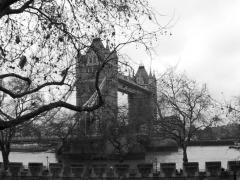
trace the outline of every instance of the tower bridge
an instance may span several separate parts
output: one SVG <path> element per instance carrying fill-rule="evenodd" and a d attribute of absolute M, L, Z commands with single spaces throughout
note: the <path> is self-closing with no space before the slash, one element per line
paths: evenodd
<path fill-rule="evenodd" d="M 137 73 L 132 76 L 127 76 L 122 74 L 118 70 L 118 57 L 116 53 L 111 51 L 108 46 L 104 48 L 104 46 L 100 39 L 94 39 L 92 43 L 91 47 L 97 47 L 98 51 L 102 53 L 105 58 L 111 59 L 101 72 L 100 75 L 100 88 L 104 98 L 105 102 L 104 106 L 97 111 L 101 116 L 101 120 L 106 122 L 109 118 L 113 119 L 117 119 L 118 107 L 118 91 L 128 94 L 128 122 L 133 125 L 135 132 L 139 132 L 141 125 L 147 126 L 148 131 L 149 135 L 152 131 L 152 125 L 155 118 L 156 120 L 157 112 L 156 105 L 155 105 L 157 98 L 157 91 L 156 78 L 150 71 L 149 75 L 146 71 L 144 66 L 139 66 Z M 97 56 L 93 50 L 89 49 L 85 55 L 81 55 L 77 61 L 76 72 L 77 77 L 76 94 L 76 99 L 77 105 L 82 106 L 91 104 L 97 100 L 97 94 L 95 88 L 95 74 L 100 63 Z"/>
<path fill-rule="evenodd" d="M 144 125 L 148 129 L 147 133 L 151 135 L 153 123 L 157 116 L 157 110 L 155 104 L 157 100 L 157 91 L 156 78 L 151 72 L 148 74 L 144 66 L 139 66 L 137 72 L 131 76 L 129 75 L 125 75 L 119 71 L 118 64 L 118 57 L 116 53 L 110 51 L 108 47 L 104 47 L 100 39 L 94 39 L 95 46 L 99 47 L 106 57 L 110 56 L 111 60 L 108 65 L 103 70 L 100 75 L 99 86 L 104 97 L 105 103 L 103 107 L 96 111 L 101 118 L 100 121 L 107 122 L 109 118 L 112 119 L 117 119 L 118 107 L 118 92 L 122 92 L 128 95 L 128 124 L 132 125 L 133 133 L 140 133 L 141 126 Z M 77 61 L 76 72 L 77 76 L 76 91 L 76 103 L 80 106 L 92 106 L 97 101 L 97 93 L 95 89 L 95 73 L 99 65 L 97 57 L 94 52 L 89 49 L 86 54 L 81 56 Z M 30 137 L 24 138 L 15 138 L 13 143 L 25 143 L 36 142 L 38 138 Z M 60 140 L 55 137 L 44 137 L 41 142 L 56 142 Z M 86 123 L 82 127 L 86 128 Z M 80 114 L 82 118 L 84 114 Z"/>
<path fill-rule="evenodd" d="M 79 114 L 80 123 L 78 132 L 84 136 L 78 136 L 77 138 L 67 142 L 59 149 L 58 158 L 65 163 L 80 162 L 87 160 L 102 160 L 139 159 L 144 159 L 147 145 L 152 141 L 148 137 L 152 136 L 153 128 L 153 123 L 157 116 L 156 99 L 157 101 L 157 88 L 155 76 L 150 73 L 147 73 L 144 66 L 139 66 L 137 72 L 131 76 L 127 76 L 119 72 L 119 63 L 117 54 L 109 49 L 107 45 L 105 48 L 100 39 L 94 39 L 91 46 L 98 52 L 98 57 L 91 48 L 83 55 L 79 56 L 76 63 L 76 105 L 85 107 L 94 105 L 98 99 L 98 94 L 95 88 L 95 83 L 96 73 L 99 67 L 105 62 L 108 62 L 100 73 L 99 80 L 99 87 L 105 102 L 103 106 L 93 112 Z M 127 119 L 128 123 L 126 130 L 132 136 L 121 136 L 109 134 L 109 127 L 114 127 L 118 120 L 118 91 L 128 94 L 128 115 Z M 103 58 L 104 62 L 100 62 Z M 115 128 L 113 130 L 115 133 Z"/>

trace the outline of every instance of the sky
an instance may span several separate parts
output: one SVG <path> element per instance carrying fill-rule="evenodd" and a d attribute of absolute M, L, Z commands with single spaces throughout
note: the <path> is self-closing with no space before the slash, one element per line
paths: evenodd
<path fill-rule="evenodd" d="M 219 100 L 227 100 L 232 97 L 240 95 L 240 20 L 240 0 L 153 0 L 149 0 L 150 5 L 153 7 L 159 22 L 162 26 L 168 24 L 168 30 L 173 35 L 161 35 L 153 53 L 151 59 L 144 51 L 144 49 L 124 49 L 123 52 L 129 55 L 134 62 L 139 63 L 143 63 L 149 72 L 150 66 L 157 74 L 162 73 L 167 67 L 177 65 L 178 71 L 185 72 L 190 78 L 194 79 L 200 83 L 206 83 L 212 95 Z"/>

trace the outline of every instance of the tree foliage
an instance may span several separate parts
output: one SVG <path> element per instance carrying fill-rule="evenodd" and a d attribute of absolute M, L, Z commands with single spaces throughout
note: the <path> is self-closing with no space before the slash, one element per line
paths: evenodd
<path fill-rule="evenodd" d="M 16 99 L 22 98 L 30 94 L 34 94 L 40 92 L 44 92 L 46 101 L 43 105 L 35 109 L 26 112 L 16 118 L 12 117 L 10 121 L 5 121 L 0 118 L 0 130 L 18 125 L 35 117 L 40 114 L 58 107 L 62 107 L 79 112 L 86 111 L 91 111 L 98 108 L 103 105 L 104 101 L 98 86 L 98 78 L 101 71 L 110 60 L 103 56 L 97 47 L 91 46 L 91 43 L 94 38 L 99 38 L 108 43 L 110 49 L 114 52 L 126 44 L 136 42 L 142 45 L 148 49 L 153 39 L 161 28 L 157 26 L 156 31 L 146 31 L 142 23 L 148 21 L 155 23 L 155 19 L 147 0 L 113 0 L 111 1 L 101 0 L 0 0 L 0 1 L 0 80 L 6 80 L 10 77 L 17 78 L 25 83 L 25 87 L 20 91 L 15 91 L 14 88 L 7 88 L 0 85 L 0 91 L 6 94 L 9 98 Z M 96 73 L 96 80 L 95 87 L 98 93 L 98 103 L 90 107 L 78 107 L 65 101 L 68 94 L 73 91 L 75 83 L 75 67 L 76 59 L 80 59 L 81 55 L 86 52 L 90 47 L 96 54 L 101 63 Z"/>

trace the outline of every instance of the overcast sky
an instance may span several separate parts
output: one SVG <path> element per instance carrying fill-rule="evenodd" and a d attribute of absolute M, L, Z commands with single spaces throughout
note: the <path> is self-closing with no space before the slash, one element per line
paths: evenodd
<path fill-rule="evenodd" d="M 173 26 L 168 30 L 172 32 L 172 36 L 166 35 L 161 36 L 157 47 L 155 48 L 156 54 L 153 54 L 152 63 L 152 69 L 154 69 L 160 73 L 169 66 L 178 64 L 178 71 L 184 71 L 192 78 L 202 83 L 207 83 L 211 93 L 220 100 L 221 99 L 227 99 L 233 96 L 240 95 L 240 9 L 240 0 L 150 0 L 150 3 L 158 13 L 164 15 L 160 17 L 159 22 L 163 25 L 167 23 L 171 18 L 171 23 Z M 135 50 L 129 48 L 126 52 L 135 62 L 142 63 L 149 69 L 151 62 L 150 57 L 149 57 L 139 49 Z"/>

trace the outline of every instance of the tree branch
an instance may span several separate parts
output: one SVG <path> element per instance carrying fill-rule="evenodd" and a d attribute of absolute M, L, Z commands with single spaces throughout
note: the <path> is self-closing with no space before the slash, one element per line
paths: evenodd
<path fill-rule="evenodd" d="M 55 102 L 45 105 L 44 105 L 33 111 L 18 117 L 13 120 L 9 121 L 5 121 L 1 119 L 0 120 L 0 130 L 16 126 L 25 122 L 39 115 L 44 112 L 49 111 L 55 108 L 59 107 L 63 107 L 77 112 L 81 112 L 85 111 L 89 112 L 97 109 L 103 105 L 103 101 L 100 97 L 98 104 L 95 105 L 91 107 L 80 107 L 70 104 L 66 102 L 60 101 Z"/>
<path fill-rule="evenodd" d="M 59 81 L 47 82 L 43 84 L 38 86 L 35 88 L 31 90 L 20 93 L 15 93 L 8 89 L 2 86 L 0 86 L 0 91 L 1 91 L 7 94 L 13 98 L 15 99 L 16 98 L 20 98 L 26 95 L 31 94 L 37 92 L 41 89 L 45 87 L 54 85 L 58 85 L 60 86 L 65 84 L 64 82 L 66 78 L 68 69 L 66 69 L 66 71 L 61 81 Z M 1 80 L 1 76 L 9 77 L 9 75 L 14 76 L 12 77 L 16 77 L 28 82 L 29 83 L 32 81 L 29 78 L 23 77 L 19 75 L 13 73 L 11 74 L 1 75 L 0 78 Z"/>
<path fill-rule="evenodd" d="M 7 73 L 9 74 L 4 74 L 0 75 L 0 79 L 3 79 L 9 77 L 15 77 L 24 81 L 25 81 L 30 85 L 32 81 L 31 80 L 30 78 L 26 77 L 24 77 L 20 75 L 13 73 Z"/>
<path fill-rule="evenodd" d="M 6 15 L 14 14 L 18 14 L 23 12 L 25 9 L 29 8 L 29 5 L 35 0 L 30 0 L 24 3 L 20 8 L 16 9 L 11 9 L 10 6 L 19 0 L 9 0 L 11 1 L 6 1 L 2 3 L 0 3 L 0 18 L 1 18 Z"/>

